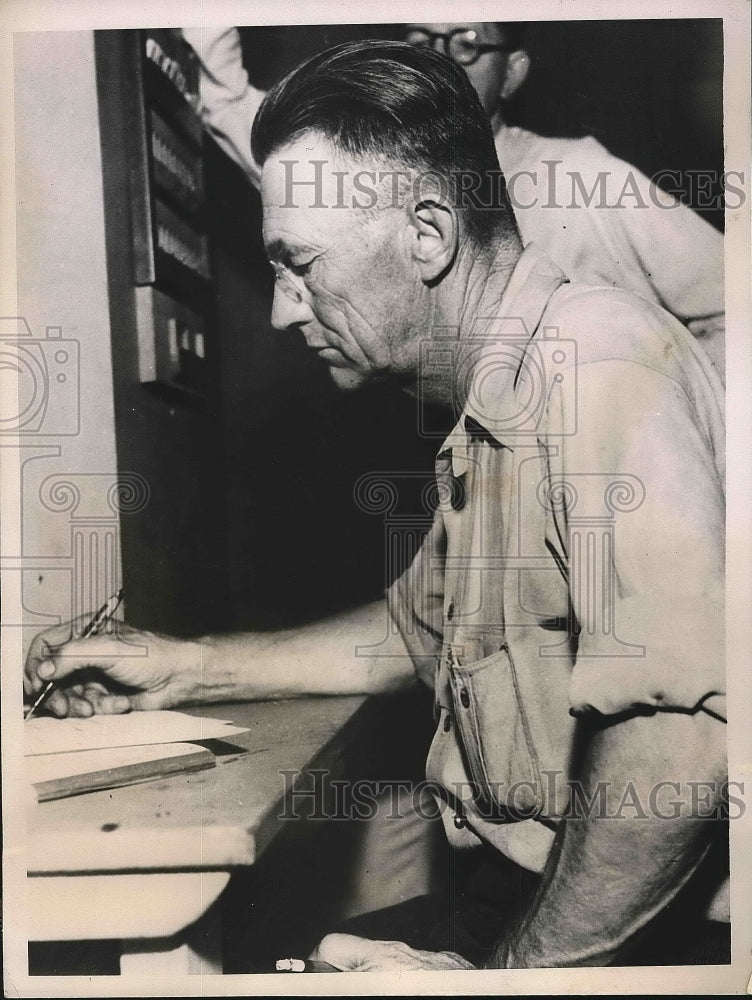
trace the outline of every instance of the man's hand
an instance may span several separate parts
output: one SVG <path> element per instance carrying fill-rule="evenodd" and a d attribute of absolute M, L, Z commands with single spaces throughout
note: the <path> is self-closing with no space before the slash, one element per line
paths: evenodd
<path fill-rule="evenodd" d="M 94 714 L 116 714 L 137 710 L 169 708 L 186 700 L 190 689 L 190 668 L 193 661 L 201 661 L 195 644 L 133 629 L 121 621 L 112 622 L 107 632 L 84 639 L 78 637 L 89 618 L 82 618 L 47 630 L 34 638 L 27 656 L 24 675 L 24 690 L 28 699 L 33 700 L 49 680 L 55 680 L 55 686 L 43 703 L 45 709 L 59 717 L 70 716 L 88 717 Z"/>
<path fill-rule="evenodd" d="M 444 951 L 440 952 L 417 950 L 400 941 L 385 941 L 365 939 L 354 935 L 334 933 L 326 936 L 311 954 L 310 959 L 326 962 L 343 971 L 355 971 L 362 972 L 470 970 L 476 967 L 457 953 Z"/>
<path fill-rule="evenodd" d="M 240 633 L 229 635 L 207 635 L 197 639 L 177 639 L 132 628 L 121 622 L 112 622 L 107 631 L 83 640 L 79 637 L 89 617 L 47 630 L 34 639 L 27 657 L 23 684 L 27 699 L 31 701 L 51 678 L 56 684 L 43 706 L 57 716 L 123 713 L 135 709 L 164 709 L 180 705 L 325 695 L 376 694 L 393 692 L 415 682 L 411 659 L 398 632 L 389 637 L 383 660 L 356 655 L 356 646 L 380 643 L 384 651 L 385 604 L 382 599 L 324 620 L 272 633 Z"/>

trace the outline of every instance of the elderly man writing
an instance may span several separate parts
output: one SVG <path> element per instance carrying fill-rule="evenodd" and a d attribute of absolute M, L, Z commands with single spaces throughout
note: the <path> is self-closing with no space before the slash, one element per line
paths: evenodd
<path fill-rule="evenodd" d="M 254 123 L 253 149 L 261 174 L 265 246 L 277 276 L 272 321 L 279 330 L 299 330 L 343 391 L 380 379 L 395 380 L 411 393 L 456 410 L 458 422 L 437 455 L 438 508 L 432 529 L 412 566 L 386 596 L 395 628 L 384 642 L 384 608 L 380 602 L 325 622 L 271 635 L 243 634 L 182 641 L 148 633 L 134 633 L 150 650 L 145 660 L 126 657 L 119 637 L 70 640 L 55 630 L 36 639 L 26 663 L 26 688 L 30 697 L 52 676 L 58 683 L 48 705 L 57 715 L 124 711 L 220 700 L 396 690 L 419 678 L 434 689 L 437 726 L 427 763 L 450 841 L 460 850 L 481 845 L 529 874 L 533 887 L 522 909 L 502 897 L 490 901 L 472 947 L 452 947 L 433 932 L 441 914 L 427 912 L 409 942 L 338 933 L 324 937 L 315 954 L 342 969 L 467 969 L 471 962 L 502 968 L 618 964 L 627 958 L 654 917 L 696 880 L 721 825 L 725 767 L 723 624 L 723 407 L 719 377 L 686 329 L 660 307 L 618 290 L 575 285 L 531 246 L 524 250 L 498 167 L 488 120 L 463 71 L 439 53 L 398 43 L 342 45 L 308 61 L 269 93 Z M 77 672 L 99 667 L 101 679 L 80 681 Z M 379 656 L 357 655 L 371 643 Z"/>

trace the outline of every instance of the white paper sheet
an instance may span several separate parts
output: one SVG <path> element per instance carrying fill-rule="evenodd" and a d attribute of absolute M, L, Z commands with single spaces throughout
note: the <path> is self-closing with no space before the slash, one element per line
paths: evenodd
<path fill-rule="evenodd" d="M 86 719 L 76 718 L 57 719 L 48 717 L 34 718 L 24 723 L 25 752 L 27 756 L 114 747 L 120 747 L 214 739 L 226 739 L 248 731 L 227 721 L 193 716 L 173 711 L 149 711 L 115 715 L 96 715 Z"/>

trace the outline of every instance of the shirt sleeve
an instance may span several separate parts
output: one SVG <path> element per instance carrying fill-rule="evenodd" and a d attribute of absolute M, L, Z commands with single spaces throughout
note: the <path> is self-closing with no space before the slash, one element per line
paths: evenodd
<path fill-rule="evenodd" d="M 199 59 L 200 75 L 199 83 L 202 120 L 206 128 L 226 154 L 242 168 L 253 185 L 258 188 L 261 170 L 251 154 L 250 139 L 252 124 L 265 94 L 250 85 L 243 63 L 240 36 L 236 28 L 182 28 L 182 35 L 195 51 Z"/>
<path fill-rule="evenodd" d="M 703 707 L 725 718 L 724 493 L 721 456 L 715 455 L 720 435 L 692 397 L 692 380 L 682 376 L 682 365 L 658 369 L 637 354 L 578 364 L 575 396 L 554 388 L 549 405 L 561 409 L 572 427 L 576 418 L 576 434 L 559 439 L 552 462 L 553 482 L 567 499 L 562 514 L 567 542 L 572 606 L 579 630 L 576 659 L 571 679 L 570 704 L 575 713 L 594 709 L 608 716 L 641 707 L 692 710 Z M 626 322 L 628 313 L 619 318 L 618 302 L 609 322 Z"/>

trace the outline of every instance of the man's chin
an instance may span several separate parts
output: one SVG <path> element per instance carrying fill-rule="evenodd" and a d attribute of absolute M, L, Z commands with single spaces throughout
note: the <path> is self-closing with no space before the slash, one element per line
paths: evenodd
<path fill-rule="evenodd" d="M 343 391 L 353 391 L 362 387 L 366 380 L 363 375 L 350 369 L 330 365 L 328 368 L 331 379 L 338 388 Z"/>

